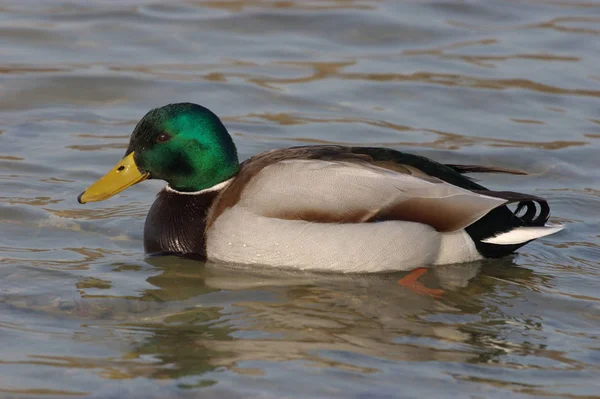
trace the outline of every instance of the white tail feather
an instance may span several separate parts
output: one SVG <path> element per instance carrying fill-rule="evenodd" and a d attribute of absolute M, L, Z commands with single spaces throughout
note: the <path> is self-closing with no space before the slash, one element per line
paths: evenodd
<path fill-rule="evenodd" d="M 565 226 L 561 225 L 544 225 L 546 226 L 530 227 L 519 227 L 510 231 L 485 239 L 481 240 L 482 242 L 492 244 L 505 245 L 520 244 L 535 239 L 553 234 L 562 230 Z"/>

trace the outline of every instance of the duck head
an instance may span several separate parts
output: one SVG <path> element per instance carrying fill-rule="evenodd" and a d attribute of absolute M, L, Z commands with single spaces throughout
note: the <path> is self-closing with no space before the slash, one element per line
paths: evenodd
<path fill-rule="evenodd" d="M 238 172 L 239 164 L 236 148 L 231 137 L 218 116 L 206 108 L 192 103 L 176 103 L 152 110 L 145 115 L 134 128 L 125 156 L 105 175 L 78 196 L 78 202 L 83 203 L 101 201 L 109 198 L 131 186 L 147 179 L 164 179 L 172 189 L 183 192 L 199 191 L 213 186 L 230 178 Z"/>

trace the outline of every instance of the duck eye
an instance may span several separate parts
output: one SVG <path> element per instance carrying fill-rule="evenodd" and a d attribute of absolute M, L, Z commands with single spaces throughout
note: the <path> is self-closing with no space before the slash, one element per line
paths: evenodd
<path fill-rule="evenodd" d="M 157 139 L 157 142 L 162 143 L 170 140 L 171 139 L 171 135 L 167 134 L 169 133 L 162 133 L 160 134 Z"/>

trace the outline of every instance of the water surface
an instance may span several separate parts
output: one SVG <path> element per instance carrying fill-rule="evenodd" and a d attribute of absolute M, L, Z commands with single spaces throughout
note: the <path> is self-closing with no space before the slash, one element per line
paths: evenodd
<path fill-rule="evenodd" d="M 600 2 L 588 0 L 457 1 L 265 1 L 96 1 L 72 3 L 40 0 L 2 2 L 0 15 L 0 398 L 92 397 L 103 398 L 238 397 L 242 398 L 541 397 L 591 398 L 600 394 L 600 161 Z M 387 146 L 428 156 L 444 162 L 494 165 L 526 171 L 530 176 L 492 175 L 476 177 L 493 189 L 526 192 L 548 198 L 553 210 L 552 221 L 566 224 L 566 231 L 528 245 L 511 258 L 438 268 L 423 281 L 448 293 L 441 301 L 419 296 L 395 284 L 400 275 L 341 276 L 240 269 L 173 258 L 144 258 L 142 243 L 143 219 L 162 182 L 145 182 L 108 201 L 80 206 L 76 194 L 103 174 L 122 156 L 134 124 L 151 108 L 183 100 L 203 104 L 221 116 L 234 137 L 242 159 L 271 148 L 311 143 L 339 143 Z"/>

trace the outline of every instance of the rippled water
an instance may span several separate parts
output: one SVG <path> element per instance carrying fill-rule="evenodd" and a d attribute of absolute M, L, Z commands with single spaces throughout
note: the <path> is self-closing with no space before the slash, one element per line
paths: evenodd
<path fill-rule="evenodd" d="M 15 398 L 87 396 L 100 398 L 239 397 L 281 398 L 288 397 L 556 397 L 584 398 L 600 395 L 600 69 L 600 3 L 589 0 L 469 1 L 171 1 L 67 2 L 3 1 L 0 8 L 0 397 Z M 182 100 L 203 104 L 222 116 L 244 158 L 267 149 L 307 143 L 342 143 L 383 145 L 415 152 L 446 162 L 495 165 L 528 171 L 528 177 L 504 175 L 476 176 L 486 185 L 501 190 L 524 191 L 549 198 L 555 221 L 566 224 L 566 231 L 524 247 L 516 257 L 440 268 L 424 278 L 427 285 L 448 291 L 441 301 L 418 296 L 395 284 L 400 275 L 350 276 L 300 274 L 247 270 L 170 258 L 143 258 L 142 223 L 161 182 L 146 182 L 109 201 L 83 206 L 76 203 L 77 194 L 111 167 L 122 154 L 134 124 L 150 108 Z"/>

